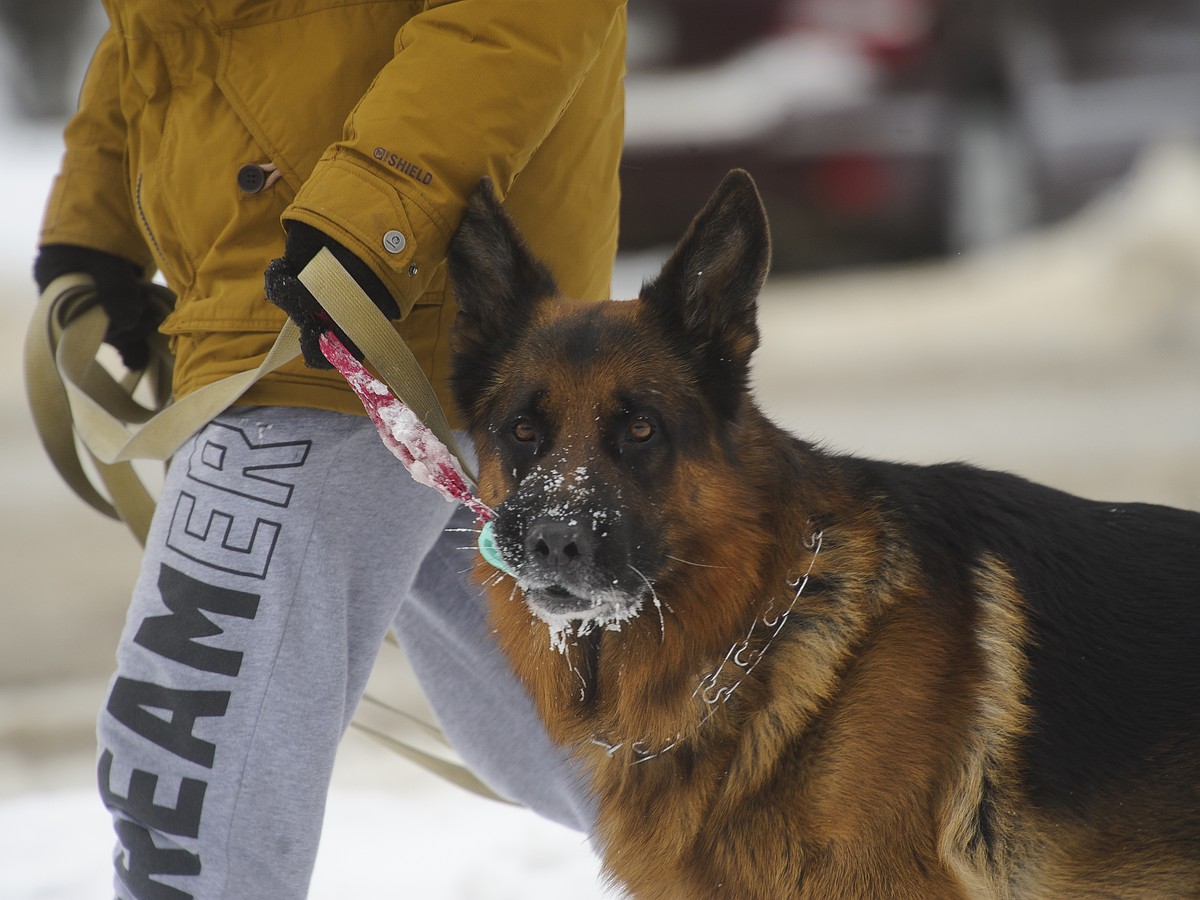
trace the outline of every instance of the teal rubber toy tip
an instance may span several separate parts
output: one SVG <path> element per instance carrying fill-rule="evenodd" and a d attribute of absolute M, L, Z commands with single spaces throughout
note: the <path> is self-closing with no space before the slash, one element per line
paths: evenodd
<path fill-rule="evenodd" d="M 514 572 L 509 568 L 499 550 L 494 533 L 493 523 L 490 519 L 483 526 L 478 539 L 478 548 L 485 561 L 497 569 L 511 576 L 516 577 Z"/>

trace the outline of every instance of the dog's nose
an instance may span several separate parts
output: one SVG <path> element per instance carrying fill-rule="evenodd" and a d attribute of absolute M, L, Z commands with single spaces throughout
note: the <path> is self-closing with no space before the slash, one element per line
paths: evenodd
<path fill-rule="evenodd" d="M 547 570 L 564 570 L 570 567 L 588 563 L 591 559 L 592 539 L 590 531 L 576 523 L 555 519 L 543 519 L 534 523 L 527 534 L 526 549 L 529 559 Z"/>

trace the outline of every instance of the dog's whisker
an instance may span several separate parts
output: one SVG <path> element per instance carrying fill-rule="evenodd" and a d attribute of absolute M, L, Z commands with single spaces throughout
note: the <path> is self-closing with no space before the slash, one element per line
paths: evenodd
<path fill-rule="evenodd" d="M 653 584 L 647 576 L 636 567 L 631 564 L 627 564 L 629 568 L 635 572 L 643 581 L 646 585 L 650 592 L 652 600 L 658 612 L 660 619 L 661 642 L 665 642 L 665 619 L 663 613 L 663 603 L 659 598 Z M 670 611 L 674 614 L 673 610 Z"/>
<path fill-rule="evenodd" d="M 582 703 L 586 698 L 587 690 L 587 681 L 574 665 L 569 654 L 564 654 L 567 661 L 567 665 L 570 671 L 575 675 L 579 682 L 580 686 L 579 699 Z"/>
<path fill-rule="evenodd" d="M 728 566 L 724 566 L 700 563 L 688 560 L 672 555 L 668 554 L 667 558 L 680 563 L 691 566 L 703 568 L 722 569 L 728 569 Z"/>

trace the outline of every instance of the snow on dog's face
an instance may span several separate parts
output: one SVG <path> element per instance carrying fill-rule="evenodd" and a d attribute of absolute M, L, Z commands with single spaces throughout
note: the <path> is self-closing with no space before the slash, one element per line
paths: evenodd
<path fill-rule="evenodd" d="M 704 531 L 705 508 L 738 502 L 736 496 L 722 493 L 722 473 L 735 456 L 739 413 L 747 402 L 748 363 L 758 340 L 754 302 L 768 265 L 769 245 L 761 203 L 747 174 L 729 175 L 661 272 L 633 302 L 584 302 L 559 298 L 552 275 L 531 254 L 485 181 L 475 193 L 449 252 L 449 272 L 460 309 L 454 334 L 456 396 L 480 456 L 480 497 L 496 510 L 495 543 L 531 611 L 560 633 L 565 628 L 617 627 L 660 598 L 673 570 L 689 564 L 689 545 L 709 546 L 692 538 Z"/>

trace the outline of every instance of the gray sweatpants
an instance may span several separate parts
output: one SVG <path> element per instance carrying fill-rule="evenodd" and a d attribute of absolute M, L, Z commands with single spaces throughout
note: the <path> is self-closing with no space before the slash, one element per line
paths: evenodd
<path fill-rule="evenodd" d="M 383 638 L 393 624 L 445 731 L 466 762 L 494 789 L 569 827 L 589 830 L 593 814 L 580 776 L 545 736 L 527 697 L 508 669 L 485 622 L 479 591 L 464 576 L 473 559 L 463 535 L 445 529 L 472 526 L 471 516 L 410 479 L 364 418 L 308 409 L 270 407 L 231 410 L 204 428 L 174 456 L 157 510 L 118 653 L 118 666 L 99 723 L 99 786 L 117 829 L 115 892 L 128 898 L 302 898 L 308 889 L 336 747 L 355 710 Z"/>

